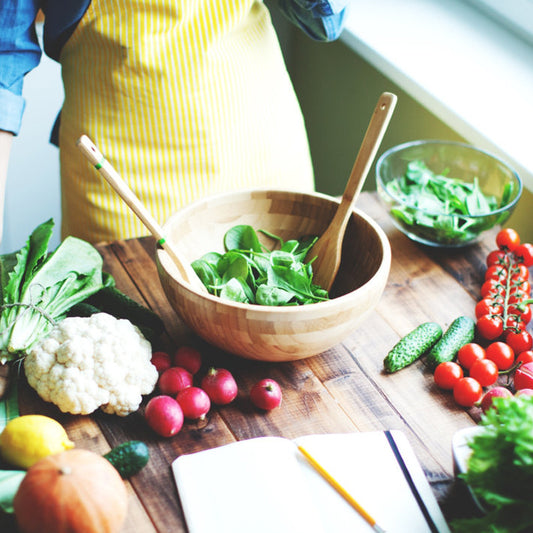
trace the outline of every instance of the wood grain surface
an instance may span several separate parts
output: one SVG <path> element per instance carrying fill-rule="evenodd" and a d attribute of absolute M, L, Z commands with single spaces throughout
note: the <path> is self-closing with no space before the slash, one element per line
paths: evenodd
<path fill-rule="evenodd" d="M 22 413 L 43 413 L 58 419 L 78 446 L 103 453 L 121 442 L 132 439 L 143 440 L 149 445 L 151 458 L 146 468 L 127 482 L 130 496 L 129 514 L 123 533 L 168 532 L 187 532 L 169 464 L 179 455 L 202 450 L 238 440 L 267 435 L 278 435 L 290 438 L 313 433 L 399 429 L 404 431 L 422 465 L 447 519 L 474 514 L 475 510 L 464 489 L 454 478 L 451 443 L 454 432 L 479 422 L 479 408 L 465 409 L 455 404 L 451 395 L 436 388 L 422 359 L 392 376 L 383 372 L 383 358 L 399 339 L 422 322 L 435 321 L 446 327 L 459 315 L 473 316 L 484 272 L 486 255 L 494 246 L 495 229 L 480 243 L 461 250 L 432 249 L 412 242 L 394 228 L 374 193 L 363 193 L 356 205 L 380 224 L 389 238 L 392 250 L 392 266 L 387 286 L 376 308 L 350 336 L 323 354 L 294 362 L 264 363 L 232 356 L 208 345 L 192 334 L 170 307 L 162 290 L 154 261 L 154 239 L 146 238 L 102 244 L 97 247 L 104 258 L 106 270 L 114 276 L 120 289 L 136 300 L 152 308 L 165 321 L 166 333 L 154 349 L 172 352 L 185 343 L 199 347 L 207 363 L 226 368 L 233 372 L 240 389 L 238 397 L 231 405 L 212 409 L 206 422 L 200 425 L 187 422 L 179 435 L 169 439 L 159 438 L 147 428 L 142 409 L 125 418 L 98 413 L 91 416 L 63 415 L 53 405 L 43 403 L 23 382 L 21 389 L 20 404 Z M 250 405 L 247 394 L 253 383 L 264 377 L 275 378 L 280 384 L 284 394 L 282 406 L 269 413 L 258 412 Z M 17 531 L 7 516 L 0 519 L 0 531 Z"/>

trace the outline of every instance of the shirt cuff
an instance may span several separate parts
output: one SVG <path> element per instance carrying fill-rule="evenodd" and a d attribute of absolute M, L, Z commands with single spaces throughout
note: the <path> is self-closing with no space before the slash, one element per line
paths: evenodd
<path fill-rule="evenodd" d="M 349 0 L 322 1 L 302 0 L 279 0 L 279 6 L 284 15 L 295 25 L 305 32 L 309 36 L 313 39 L 319 41 L 332 41 L 337 39 L 340 35 L 343 29 L 344 21 Z"/>
<path fill-rule="evenodd" d="M 0 130 L 3 130 L 11 132 L 17 136 L 20 130 L 25 103 L 23 96 L 15 94 L 5 89 L 0 88 Z"/>
<path fill-rule="evenodd" d="M 302 8 L 313 12 L 316 17 L 332 16 L 341 13 L 349 4 L 350 0 L 291 0 L 291 2 L 298 5 Z"/>

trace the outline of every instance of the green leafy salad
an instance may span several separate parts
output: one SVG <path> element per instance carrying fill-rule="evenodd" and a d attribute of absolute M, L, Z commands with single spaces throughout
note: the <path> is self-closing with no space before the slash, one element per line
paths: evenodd
<path fill-rule="evenodd" d="M 394 205 L 390 214 L 410 230 L 422 237 L 445 244 L 470 241 L 482 231 L 491 227 L 498 221 L 492 217 L 482 217 L 508 203 L 514 190 L 511 182 L 506 185 L 499 203 L 494 196 L 484 194 L 479 185 L 477 178 L 470 183 L 447 176 L 447 171 L 437 175 L 420 159 L 409 162 L 405 174 L 387 183 L 386 188 L 389 194 L 405 205 Z"/>
<path fill-rule="evenodd" d="M 53 231 L 54 221 L 50 219 L 37 227 L 29 237 L 24 247 L 14 253 L 0 256 L 0 363 L 4 363 L 26 354 L 33 344 L 48 333 L 55 323 L 63 318 L 72 306 L 100 290 L 103 286 L 102 275 L 102 258 L 94 247 L 83 240 L 73 237 L 67 237 L 52 254 L 48 254 L 48 245 Z"/>
<path fill-rule="evenodd" d="M 493 405 L 482 418 L 483 431 L 473 437 L 469 444 L 472 452 L 468 461 L 467 472 L 461 476 L 487 511 L 485 516 L 453 522 L 453 532 L 470 533 L 523 533 L 533 531 L 533 397 L 524 395 L 507 398 L 495 398 Z"/>
<path fill-rule="evenodd" d="M 260 232 L 277 242 L 279 246 L 276 250 L 269 250 L 262 245 L 255 230 L 249 225 L 237 225 L 228 230 L 224 237 L 225 253 L 211 252 L 192 262 L 192 267 L 210 293 L 225 299 L 237 302 L 271 306 L 282 306 L 308 304 L 328 300 L 328 292 L 312 282 L 313 275 L 311 263 L 304 263 L 306 255 L 318 238 L 311 237 L 300 240 L 289 240 L 285 242 L 277 236 L 260 229 Z"/>

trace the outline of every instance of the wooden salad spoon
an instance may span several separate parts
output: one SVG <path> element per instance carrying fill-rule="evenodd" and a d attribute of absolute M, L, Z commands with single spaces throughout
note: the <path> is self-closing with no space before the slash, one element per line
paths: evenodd
<path fill-rule="evenodd" d="M 354 204 L 362 188 L 388 125 L 395 107 L 397 99 L 396 95 L 386 92 L 380 96 L 375 108 L 354 164 L 340 203 L 333 218 L 325 231 L 307 254 L 308 259 L 314 259 L 313 265 L 314 277 L 313 281 L 327 291 L 331 289 L 340 265 L 343 240 L 348 221 L 352 213 Z"/>
<path fill-rule="evenodd" d="M 86 135 L 82 135 L 77 142 L 78 148 L 95 167 L 143 223 L 155 238 L 157 242 L 168 254 L 177 268 L 184 281 L 188 283 L 197 290 L 202 292 L 206 292 L 206 288 L 188 262 L 182 258 L 170 242 L 165 237 L 161 227 L 119 174 L 105 158 L 95 145 Z"/>

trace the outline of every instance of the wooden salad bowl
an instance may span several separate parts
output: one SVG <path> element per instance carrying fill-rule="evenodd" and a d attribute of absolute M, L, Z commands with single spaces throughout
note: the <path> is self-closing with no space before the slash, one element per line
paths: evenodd
<path fill-rule="evenodd" d="M 370 217 L 355 208 L 347 226 L 343 245 L 341 265 L 327 301 L 299 306 L 276 307 L 232 302 L 198 289 L 184 281 L 165 249 L 156 250 L 156 260 L 161 283 L 170 304 L 185 323 L 200 337 L 209 343 L 230 353 L 250 359 L 266 361 L 287 361 L 305 358 L 321 353 L 343 341 L 376 305 L 382 294 L 389 274 L 391 258 L 390 244 L 384 232 Z M 238 224 L 250 225 L 256 230 L 263 244 L 271 248 L 273 242 L 258 231 L 266 230 L 286 240 L 297 239 L 310 235 L 320 235 L 325 231 L 339 204 L 335 198 L 320 194 L 257 189 L 213 196 L 194 203 L 176 212 L 163 226 L 165 236 L 180 253 L 182 257 L 190 262 L 209 252 L 224 252 L 223 238 L 227 230 Z"/>

